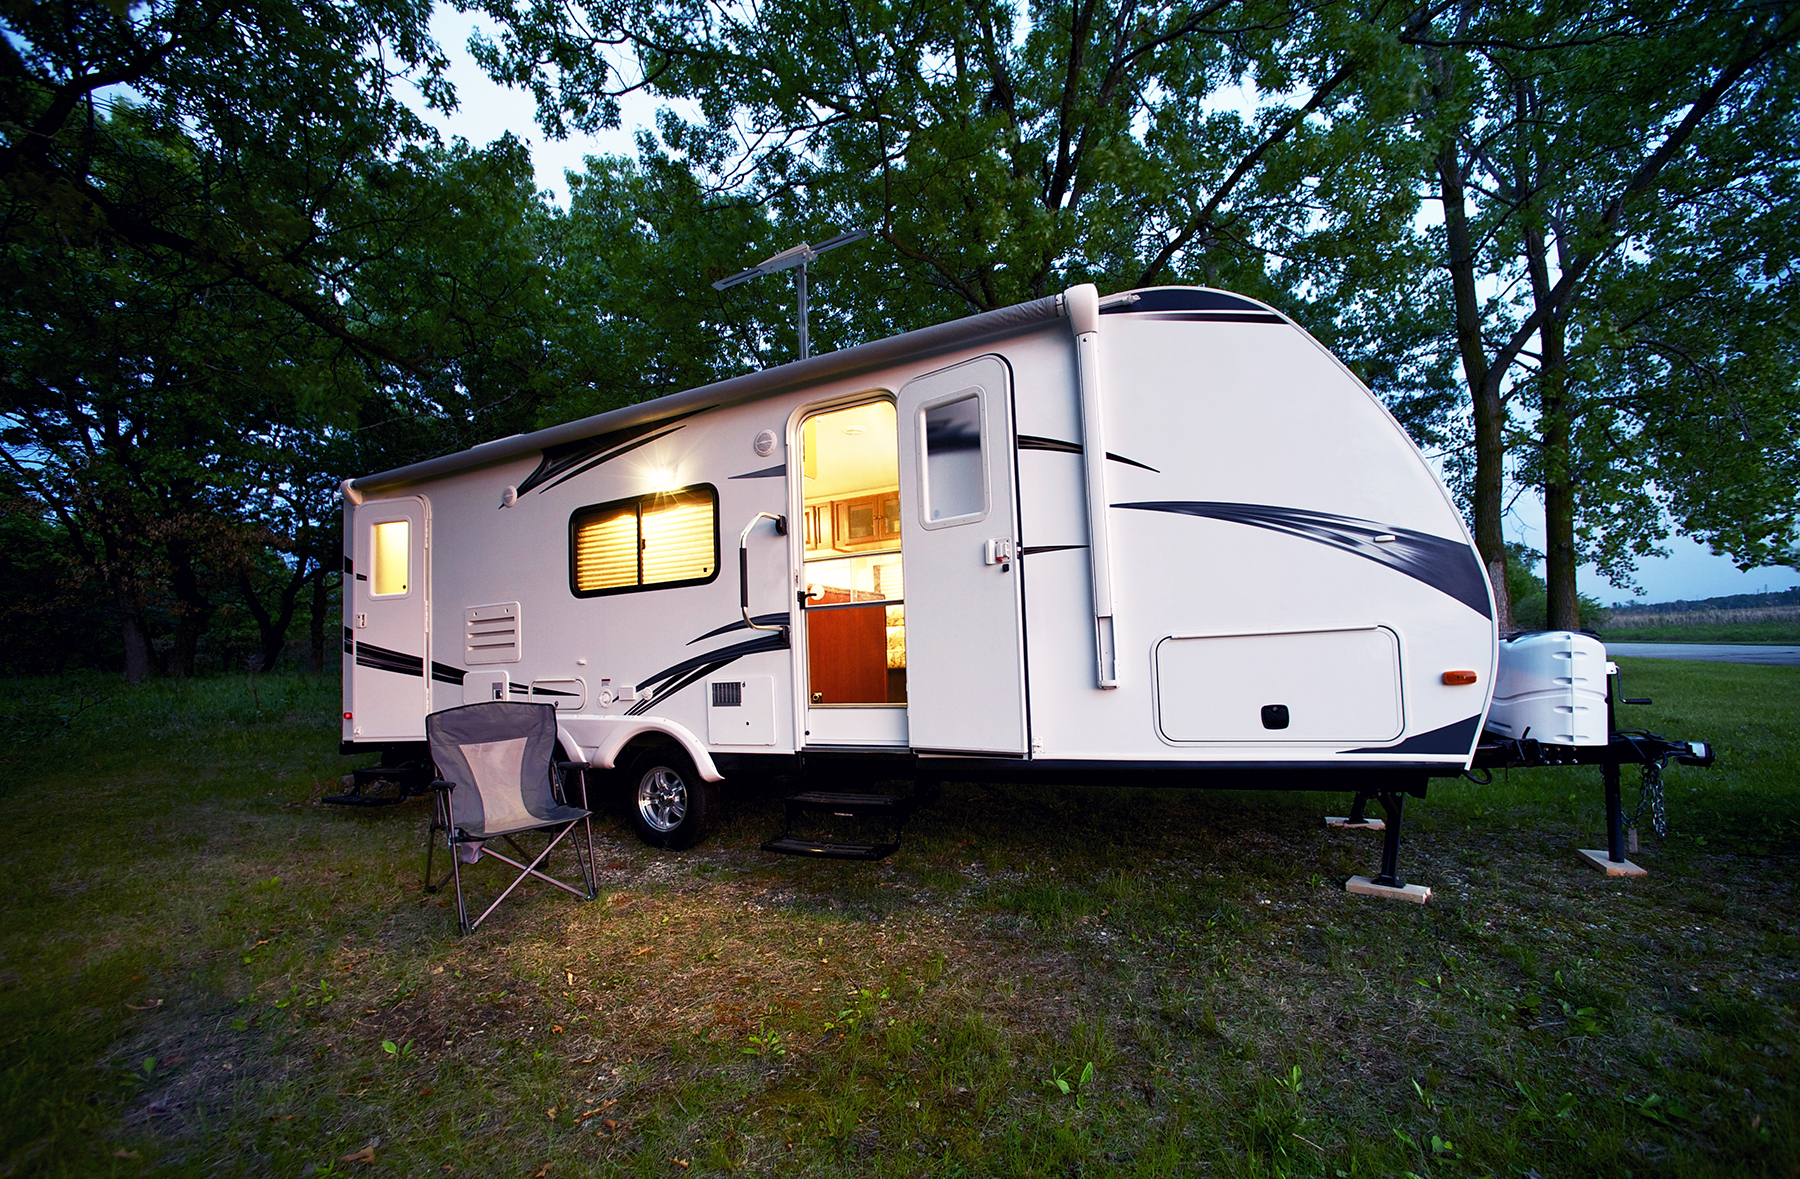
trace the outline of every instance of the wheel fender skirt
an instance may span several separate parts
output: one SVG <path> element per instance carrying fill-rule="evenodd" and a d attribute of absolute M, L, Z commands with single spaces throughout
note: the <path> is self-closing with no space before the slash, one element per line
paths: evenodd
<path fill-rule="evenodd" d="M 568 716 L 559 720 L 559 735 L 565 748 L 578 760 L 584 761 L 593 769 L 616 769 L 620 754 L 634 739 L 646 734 L 662 735 L 682 747 L 692 760 L 703 781 L 716 782 L 724 780 L 709 753 L 688 728 L 669 719 L 655 716 L 608 716 L 598 717 Z"/>

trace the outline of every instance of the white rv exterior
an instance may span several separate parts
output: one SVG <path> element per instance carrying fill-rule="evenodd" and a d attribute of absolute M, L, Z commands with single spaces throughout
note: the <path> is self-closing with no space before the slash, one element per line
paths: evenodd
<path fill-rule="evenodd" d="M 814 754 L 909 755 L 946 772 L 1061 778 L 1166 771 L 1194 784 L 1292 784 L 1318 789 L 1467 769 L 1492 698 L 1497 640 L 1490 587 L 1459 511 L 1406 433 L 1350 372 L 1296 324 L 1259 302 L 1207 288 L 1156 288 L 1102 298 L 1091 287 L 821 356 L 346 483 L 343 746 L 350 752 L 422 742 L 427 712 L 497 697 L 555 701 L 565 753 L 601 769 L 622 764 L 646 745 L 679 746 L 705 783 Z"/>

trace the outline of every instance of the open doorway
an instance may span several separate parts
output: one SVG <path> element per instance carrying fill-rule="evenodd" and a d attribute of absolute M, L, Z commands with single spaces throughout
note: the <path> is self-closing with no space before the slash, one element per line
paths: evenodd
<path fill-rule="evenodd" d="M 809 709 L 868 708 L 903 709 L 907 701 L 904 599 L 895 406 L 890 400 L 878 400 L 810 415 L 802 423 L 803 571 L 807 698 Z M 809 735 L 819 736 L 820 726 L 808 723 Z"/>

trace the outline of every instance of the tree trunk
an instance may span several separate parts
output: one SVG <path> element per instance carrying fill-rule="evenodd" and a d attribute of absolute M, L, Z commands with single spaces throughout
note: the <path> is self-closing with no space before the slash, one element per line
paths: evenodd
<path fill-rule="evenodd" d="M 309 669 L 315 673 L 323 673 L 325 665 L 325 616 L 329 604 L 326 569 L 322 564 L 315 569 L 312 585 L 309 631 Z"/>
<path fill-rule="evenodd" d="M 124 674 L 128 684 L 138 685 L 156 672 L 156 660 L 142 610 L 125 588 L 119 587 L 115 592 L 124 649 Z"/>
<path fill-rule="evenodd" d="M 1576 578 L 1577 560 L 1574 531 L 1576 485 L 1573 474 L 1572 432 L 1573 408 L 1568 394 L 1566 356 L 1566 315 L 1573 301 L 1565 302 L 1560 310 L 1548 306 L 1551 295 L 1545 237 L 1541 229 L 1531 225 L 1526 231 L 1527 260 L 1535 301 L 1547 312 L 1539 332 L 1542 352 L 1539 376 L 1539 440 L 1545 510 L 1547 613 L 1546 627 L 1555 630 L 1578 630 L 1580 623 Z"/>
<path fill-rule="evenodd" d="M 315 565 L 309 573 L 309 560 L 303 556 L 280 593 L 278 613 L 271 614 L 258 599 L 247 573 L 239 573 L 239 592 L 258 626 L 260 651 L 257 671 L 266 673 L 274 670 L 278 663 L 294 616 L 297 611 L 300 591 L 309 580 L 316 580 L 319 571 Z"/>
<path fill-rule="evenodd" d="M 1490 367 L 1481 333 L 1481 310 L 1476 288 L 1475 257 L 1466 213 L 1463 165 L 1454 143 L 1441 149 L 1437 160 L 1446 226 L 1447 265 L 1452 281 L 1453 310 L 1459 350 L 1472 405 L 1476 455 L 1475 484 L 1471 507 L 1476 545 L 1493 589 L 1498 627 L 1503 633 L 1514 629 L 1505 573 L 1506 554 L 1503 529 L 1505 434 L 1507 407 L 1499 387 L 1503 370 Z"/>
<path fill-rule="evenodd" d="M 1567 393 L 1565 368 L 1550 366 L 1550 356 L 1562 354 L 1563 325 L 1560 320 L 1547 325 L 1544 332 L 1545 370 L 1539 377 L 1543 385 L 1539 423 L 1546 539 L 1547 628 L 1555 630 L 1576 630 L 1580 628 L 1579 603 L 1576 586 L 1577 556 L 1574 532 L 1576 493 L 1572 457 L 1572 414 Z"/>
<path fill-rule="evenodd" d="M 198 644 L 208 625 L 212 612 L 212 605 L 202 589 L 186 541 L 170 541 L 166 547 L 172 566 L 171 587 L 177 599 L 175 632 L 165 666 L 166 674 L 172 677 L 192 676 L 196 668 Z"/>

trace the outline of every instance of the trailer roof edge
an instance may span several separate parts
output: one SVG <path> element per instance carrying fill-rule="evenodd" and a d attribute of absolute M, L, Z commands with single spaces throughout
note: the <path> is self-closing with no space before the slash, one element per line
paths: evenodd
<path fill-rule="evenodd" d="M 1063 295 L 1059 294 L 989 312 L 980 313 L 887 338 L 709 384 L 533 432 L 494 440 L 474 447 L 349 481 L 357 492 L 379 492 L 502 461 L 613 430 L 647 424 L 700 409 L 740 404 L 779 389 L 846 377 L 906 358 L 920 357 L 1037 328 L 1064 316 Z"/>

